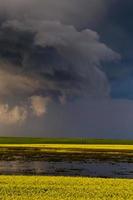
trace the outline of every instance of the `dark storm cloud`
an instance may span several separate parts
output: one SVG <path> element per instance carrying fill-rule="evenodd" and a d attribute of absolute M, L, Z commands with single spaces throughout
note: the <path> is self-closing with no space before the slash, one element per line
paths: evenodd
<path fill-rule="evenodd" d="M 31 0 L 28 1 L 6 0 L 0 3 L 1 18 L 0 23 L 0 87 L 1 113 L 5 113 L 5 117 L 11 124 L 20 121 L 26 119 L 29 114 L 29 110 L 38 116 L 46 112 L 46 107 L 48 103 L 55 100 L 64 103 L 67 99 L 71 99 L 78 96 L 86 95 L 96 97 L 108 97 L 110 90 L 109 84 L 106 76 L 102 69 L 101 63 L 113 61 L 118 59 L 121 57 L 117 53 L 101 42 L 98 33 L 88 28 L 81 29 L 89 24 L 93 24 L 96 25 L 99 18 L 105 15 L 108 4 L 103 0 L 85 0 L 81 1 L 73 0 L 74 1 L 58 0 L 56 2 L 52 0 L 39 1 Z M 12 102 L 13 108 L 8 105 Z"/>
<path fill-rule="evenodd" d="M 79 32 L 72 26 L 67 26 L 60 23 L 59 22 L 43 21 L 38 22 L 34 21 L 21 22 L 17 21 L 8 21 L 3 23 L 1 27 L 0 37 L 1 43 L 0 54 L 2 62 L 7 62 L 12 66 L 12 70 L 22 75 L 31 76 L 35 77 L 43 83 L 44 80 L 46 85 L 44 89 L 47 90 L 56 90 L 63 94 L 64 92 L 67 97 L 67 89 L 68 91 L 68 95 L 78 92 L 76 85 L 77 85 L 79 89 L 85 87 L 85 82 L 87 85 L 88 92 L 96 94 L 100 89 L 101 95 L 106 95 L 107 90 L 106 84 L 107 84 L 105 75 L 98 67 L 101 61 L 108 61 L 117 59 L 119 56 L 105 45 L 99 41 L 99 36 L 94 32 L 88 29 L 81 32 Z M 98 89 L 97 80 L 101 85 Z"/>
<path fill-rule="evenodd" d="M 22 32 L 13 30 L 12 28 L 7 28 L 3 29 L 1 26 L 0 31 L 0 58 L 11 63 L 15 65 L 22 65 L 23 60 L 24 58 L 24 54 L 26 54 L 26 52 L 30 52 L 32 47 L 33 41 L 33 34 L 29 32 L 23 31 Z"/>

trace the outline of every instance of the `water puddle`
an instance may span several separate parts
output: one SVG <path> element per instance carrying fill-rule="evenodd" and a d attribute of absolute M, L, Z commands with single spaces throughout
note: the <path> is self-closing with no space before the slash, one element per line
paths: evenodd
<path fill-rule="evenodd" d="M 133 178 L 133 163 L 122 162 L 118 162 L 106 161 L 105 162 L 96 160 L 87 160 L 83 161 L 64 161 L 58 162 L 38 161 L 0 161 L 0 174 L 5 175 L 5 174 L 12 175 L 53 175 L 72 176 L 82 176 L 93 177 L 97 177 L 126 178 Z"/>

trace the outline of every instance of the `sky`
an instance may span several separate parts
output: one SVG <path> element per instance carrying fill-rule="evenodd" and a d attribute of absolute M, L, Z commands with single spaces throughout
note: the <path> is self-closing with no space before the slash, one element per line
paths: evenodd
<path fill-rule="evenodd" d="M 39 0 L 0 0 L 0 136 L 23 136 L 46 137 L 77 137 L 133 139 L 133 59 L 132 55 L 133 51 L 133 2 L 129 0 Z"/>

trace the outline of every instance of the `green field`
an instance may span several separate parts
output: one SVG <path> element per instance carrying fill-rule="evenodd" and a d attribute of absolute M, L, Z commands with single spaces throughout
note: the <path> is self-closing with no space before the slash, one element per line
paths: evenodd
<path fill-rule="evenodd" d="M 110 179 L 90 178 L 82 178 L 60 177 L 45 177 L 37 176 L 39 177 L 33 176 L 0 176 L 0 199 L 3 200 L 133 200 L 133 180 L 119 179 Z"/>
<path fill-rule="evenodd" d="M 133 145 L 133 140 L 128 140 L 106 139 L 99 139 L 83 138 L 38 138 L 22 137 L 0 137 L 0 144 L 120 144 Z"/>

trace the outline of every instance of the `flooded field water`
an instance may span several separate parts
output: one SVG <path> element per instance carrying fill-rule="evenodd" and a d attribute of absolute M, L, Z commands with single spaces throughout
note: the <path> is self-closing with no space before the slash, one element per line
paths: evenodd
<path fill-rule="evenodd" d="M 133 163 L 119 162 L 114 162 L 104 161 L 106 162 L 100 161 L 102 162 L 95 160 L 88 160 L 84 161 L 70 161 L 72 162 L 64 161 L 59 162 L 39 161 L 0 161 L 0 174 L 21 175 L 52 175 L 73 176 L 78 176 L 97 177 L 109 177 L 116 178 L 114 177 L 123 178 L 133 178 Z"/>

